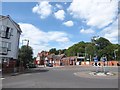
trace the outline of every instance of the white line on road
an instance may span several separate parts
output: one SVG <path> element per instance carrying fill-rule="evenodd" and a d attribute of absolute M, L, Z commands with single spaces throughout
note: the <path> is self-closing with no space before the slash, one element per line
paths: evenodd
<path fill-rule="evenodd" d="M 4 80 L 6 78 L 1 78 L 1 80 Z"/>

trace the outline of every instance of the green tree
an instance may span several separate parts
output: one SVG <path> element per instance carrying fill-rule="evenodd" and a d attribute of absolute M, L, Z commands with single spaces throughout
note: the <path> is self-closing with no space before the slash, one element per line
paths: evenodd
<path fill-rule="evenodd" d="M 94 45 L 91 43 L 87 43 L 85 50 L 87 52 L 85 52 L 88 59 L 89 57 L 92 61 L 92 57 L 94 56 Z"/>
<path fill-rule="evenodd" d="M 86 53 L 85 52 L 86 43 L 82 41 L 83 42 L 80 42 L 76 44 L 75 44 L 67 49 L 65 52 L 67 56 L 76 56 L 78 52 L 80 54 Z"/>
<path fill-rule="evenodd" d="M 110 41 L 105 38 L 101 37 L 95 41 L 95 43 L 97 47 L 97 49 L 104 49 L 106 46 L 111 45 Z"/>
<path fill-rule="evenodd" d="M 25 68 L 27 68 L 27 66 L 26 65 L 30 63 L 33 59 L 33 51 L 32 47 L 24 45 L 25 46 L 22 46 L 19 50 L 19 56 L 18 54 L 19 61 L 22 61 Z"/>
<path fill-rule="evenodd" d="M 65 54 L 66 49 L 62 49 L 56 50 L 56 48 L 53 48 L 48 51 L 52 54 L 53 53 L 57 55 L 60 54 Z"/>
<path fill-rule="evenodd" d="M 118 45 L 118 49 L 116 53 L 117 59 L 119 62 L 120 60 L 120 45 Z"/>
<path fill-rule="evenodd" d="M 49 53 L 53 54 L 51 53 L 57 54 L 57 52 L 56 48 L 53 48 L 49 50 Z"/>

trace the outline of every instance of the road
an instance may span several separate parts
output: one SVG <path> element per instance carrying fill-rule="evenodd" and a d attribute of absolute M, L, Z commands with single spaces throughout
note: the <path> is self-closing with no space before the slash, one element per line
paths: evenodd
<path fill-rule="evenodd" d="M 91 67 L 77 66 L 70 67 L 72 66 L 68 67 L 64 67 L 52 68 L 39 68 L 33 69 L 23 74 L 22 74 L 15 76 L 5 76 L 5 80 L 4 78 L 2 82 L 3 84 L 3 88 L 118 88 L 118 79 L 105 79 L 105 77 L 103 77 L 103 79 L 88 78 L 80 77 L 74 75 L 75 72 L 88 71 L 94 71 L 95 69 L 95 67 Z M 117 72 L 117 67 L 106 67 L 106 70 Z"/>

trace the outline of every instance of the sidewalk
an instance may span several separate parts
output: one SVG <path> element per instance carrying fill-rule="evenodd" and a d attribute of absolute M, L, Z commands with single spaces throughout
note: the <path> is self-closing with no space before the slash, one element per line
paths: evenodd
<path fill-rule="evenodd" d="M 27 68 L 26 70 L 19 72 L 6 73 L 3 74 L 2 72 L 2 77 L 13 76 L 15 76 L 26 73 L 28 70 Z"/>

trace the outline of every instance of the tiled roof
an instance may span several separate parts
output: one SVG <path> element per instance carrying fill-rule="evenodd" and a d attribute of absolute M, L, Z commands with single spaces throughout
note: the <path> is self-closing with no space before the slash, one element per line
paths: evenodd
<path fill-rule="evenodd" d="M 65 55 L 64 54 L 58 55 L 52 54 L 47 56 L 48 58 L 52 58 L 54 60 L 61 60 Z"/>

